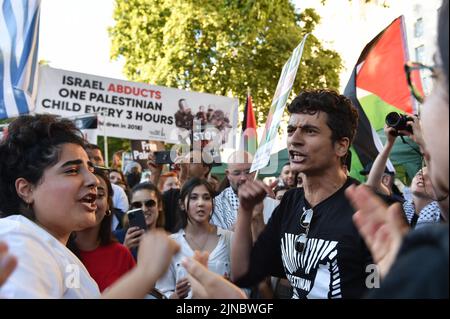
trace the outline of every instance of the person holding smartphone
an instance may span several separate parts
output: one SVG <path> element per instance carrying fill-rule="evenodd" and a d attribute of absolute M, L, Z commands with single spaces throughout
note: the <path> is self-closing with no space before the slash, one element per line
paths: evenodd
<path fill-rule="evenodd" d="M 131 192 L 131 209 L 142 209 L 145 218 L 146 228 L 145 230 L 138 226 L 128 227 L 123 243 L 127 247 L 131 250 L 134 256 L 136 256 L 136 250 L 139 244 L 143 234 L 147 231 L 151 231 L 157 228 L 164 228 L 164 215 L 162 201 L 162 196 L 156 186 L 150 183 L 145 182 L 136 185 Z"/>

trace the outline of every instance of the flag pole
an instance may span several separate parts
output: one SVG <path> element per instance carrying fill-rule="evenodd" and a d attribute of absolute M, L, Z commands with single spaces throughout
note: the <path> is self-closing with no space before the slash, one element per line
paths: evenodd
<path fill-rule="evenodd" d="M 247 102 L 248 100 L 248 99 L 251 94 L 251 90 L 249 86 L 247 86 Z M 256 170 L 255 174 L 254 181 L 257 180 L 259 172 L 259 168 L 258 170 Z M 245 146 L 245 143 L 244 144 Z"/>
<path fill-rule="evenodd" d="M 108 147 L 108 141 L 106 131 L 106 117 L 102 114 L 100 115 L 103 115 L 103 126 L 104 144 L 104 149 L 105 163 L 105 167 L 108 168 L 109 168 L 109 163 L 108 158 L 109 160 Z"/>

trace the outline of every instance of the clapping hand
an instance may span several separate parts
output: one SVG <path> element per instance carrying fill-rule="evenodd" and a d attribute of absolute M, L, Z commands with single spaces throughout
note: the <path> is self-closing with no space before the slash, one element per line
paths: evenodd
<path fill-rule="evenodd" d="M 363 238 L 372 255 L 374 262 L 377 263 L 381 278 L 385 277 L 395 260 L 404 236 L 408 232 L 409 227 L 403 214 L 403 212 L 399 204 L 395 204 L 391 206 L 386 206 L 382 200 L 369 190 L 367 186 L 361 185 L 357 187 L 351 185 L 346 191 L 346 195 L 350 200 L 353 206 L 358 211 L 353 215 L 353 220 L 359 232 Z"/>
<path fill-rule="evenodd" d="M 223 277 L 207 269 L 207 265 L 209 254 L 206 252 L 201 253 L 197 251 L 193 258 L 186 258 L 182 263 L 189 274 L 188 278 L 193 292 L 193 298 L 202 299 L 247 299 L 246 295 L 241 291 L 242 290 Z"/>
<path fill-rule="evenodd" d="M 8 253 L 8 247 L 5 243 L 1 242 L 0 243 L 0 286 L 3 285 L 14 270 L 15 269 L 17 265 L 17 261 L 16 257 L 13 256 Z"/>

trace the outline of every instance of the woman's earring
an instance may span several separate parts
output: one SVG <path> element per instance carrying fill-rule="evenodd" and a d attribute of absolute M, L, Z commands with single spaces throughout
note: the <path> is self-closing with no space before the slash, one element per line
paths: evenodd
<path fill-rule="evenodd" d="M 110 216 L 112 212 L 110 211 L 112 210 L 108 209 L 105 214 L 106 216 Z"/>

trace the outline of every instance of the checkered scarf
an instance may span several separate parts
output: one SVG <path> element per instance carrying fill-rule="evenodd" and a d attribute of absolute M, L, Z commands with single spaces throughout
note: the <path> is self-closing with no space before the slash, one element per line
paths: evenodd
<path fill-rule="evenodd" d="M 433 201 L 427 205 L 420 211 L 419 216 L 415 228 L 419 228 L 431 223 L 439 223 L 440 219 L 440 209 L 437 201 Z M 410 225 L 415 213 L 415 207 L 413 201 L 405 201 L 403 204 L 403 208 L 408 221 Z"/>

